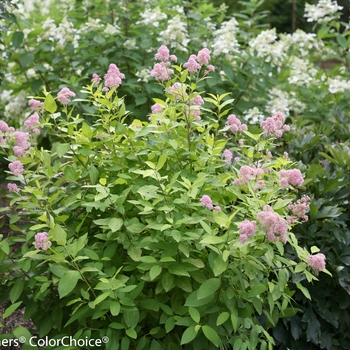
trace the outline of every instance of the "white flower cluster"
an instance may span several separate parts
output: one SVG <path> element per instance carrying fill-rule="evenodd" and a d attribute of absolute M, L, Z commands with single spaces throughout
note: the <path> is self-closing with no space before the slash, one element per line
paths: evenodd
<path fill-rule="evenodd" d="M 19 120 L 20 119 L 24 116 L 24 112 L 28 104 L 27 96 L 27 92 L 23 90 L 15 96 L 12 95 L 11 97 L 7 99 L 8 103 L 5 105 L 5 109 L 4 114 L 7 119 Z M 3 98 L 7 95 L 5 94 L 1 97 Z"/>
<path fill-rule="evenodd" d="M 79 32 L 82 34 L 86 34 L 92 31 L 100 30 L 100 29 L 104 28 L 105 25 L 103 23 L 102 24 L 100 19 L 97 19 L 89 17 L 88 19 L 80 29 Z"/>
<path fill-rule="evenodd" d="M 341 77 L 337 77 L 332 79 L 330 77 L 328 80 L 328 88 L 329 92 L 333 94 L 335 93 L 342 92 L 342 93 L 346 90 L 350 90 L 350 81 L 341 79 Z"/>
<path fill-rule="evenodd" d="M 239 53 L 240 52 L 239 48 L 239 44 L 236 37 L 238 30 L 238 23 L 233 16 L 230 20 L 222 23 L 220 28 L 213 32 L 213 37 L 212 52 L 213 56 L 218 56 L 222 54 L 226 54 L 226 58 L 230 58 L 230 55 Z"/>
<path fill-rule="evenodd" d="M 71 42 L 75 48 L 79 46 L 78 42 L 81 36 L 78 34 L 78 30 L 74 28 L 73 22 L 68 22 L 66 18 L 63 19 L 57 27 L 52 18 L 48 17 L 42 25 L 43 31 L 41 37 L 38 37 L 38 41 L 41 41 L 42 38 L 47 39 L 56 43 L 57 47 L 61 48 L 61 49 L 65 47 L 66 42 Z"/>
<path fill-rule="evenodd" d="M 288 50 L 290 39 L 286 36 L 281 36 L 281 40 L 277 40 L 276 29 L 275 28 L 263 31 L 255 38 L 248 43 L 250 47 L 252 56 L 256 52 L 257 57 L 264 57 L 267 62 L 271 62 L 275 66 L 281 66 L 284 60 L 287 56 L 287 48 Z"/>
<path fill-rule="evenodd" d="M 255 107 L 253 108 L 243 112 L 245 121 L 249 123 L 250 124 L 260 124 L 265 118 L 265 117 L 257 107 Z"/>
<path fill-rule="evenodd" d="M 294 84 L 300 86 L 304 86 L 309 87 L 311 83 L 314 79 L 318 71 L 309 61 L 292 55 L 290 64 L 291 68 L 290 75 L 289 73 L 288 81 L 290 84 Z"/>
<path fill-rule="evenodd" d="M 138 78 L 137 82 L 146 82 L 146 83 L 153 79 L 150 73 L 151 73 L 151 69 L 147 68 L 146 68 L 139 71 L 135 73 L 137 74 L 135 74 Z"/>
<path fill-rule="evenodd" d="M 286 117 L 290 115 L 290 111 L 292 110 L 298 113 L 302 113 L 307 106 L 297 98 L 296 93 L 292 91 L 288 93 L 279 89 L 275 87 L 271 89 L 268 95 L 269 97 L 269 101 L 266 106 L 265 109 L 268 113 L 272 115 L 279 111 L 283 113 Z"/>
<path fill-rule="evenodd" d="M 307 33 L 299 29 L 298 29 L 292 34 L 287 34 L 290 36 L 290 40 L 291 44 L 295 45 L 295 48 L 298 49 L 299 53 L 301 57 L 304 57 L 310 54 L 310 50 L 314 49 L 318 51 L 320 51 L 323 49 L 324 45 L 322 41 L 317 39 L 317 35 L 314 33 Z"/>
<path fill-rule="evenodd" d="M 186 27 L 186 23 L 182 21 L 181 15 L 176 15 L 168 21 L 167 28 L 163 31 L 160 32 L 159 36 L 158 41 L 165 45 L 167 45 L 172 48 L 184 51 L 187 51 L 187 45 L 190 40 L 188 36 L 187 28 Z"/>
<path fill-rule="evenodd" d="M 152 9 L 147 9 L 142 13 L 140 14 L 141 18 L 141 20 L 137 21 L 136 24 L 142 24 L 148 26 L 159 27 L 160 21 L 167 19 L 167 15 L 163 12 L 162 11 L 158 5 L 157 7 L 156 7 Z"/>
<path fill-rule="evenodd" d="M 307 3 L 305 5 L 305 12 L 304 17 L 306 17 L 308 22 L 313 22 L 322 23 L 330 21 L 337 17 L 336 14 L 338 11 L 342 10 L 343 7 L 338 5 L 336 1 L 330 0 L 321 0 L 315 5 L 311 5 Z"/>

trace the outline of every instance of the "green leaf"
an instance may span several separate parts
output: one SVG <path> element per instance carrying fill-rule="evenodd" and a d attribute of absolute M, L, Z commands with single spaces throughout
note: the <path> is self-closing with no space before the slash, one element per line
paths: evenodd
<path fill-rule="evenodd" d="M 25 285 L 25 280 L 21 279 L 17 279 L 10 291 L 10 300 L 12 304 L 19 298 L 22 293 L 23 290 Z"/>
<path fill-rule="evenodd" d="M 14 336 L 18 339 L 23 338 L 21 339 L 26 339 L 26 343 L 29 343 L 29 339 L 33 336 L 32 335 L 26 328 L 19 326 L 21 327 L 16 327 L 13 331 Z M 23 348 L 24 350 L 24 347 Z"/>
<path fill-rule="evenodd" d="M 91 140 L 93 133 L 92 129 L 91 128 L 87 123 L 83 122 L 82 125 L 82 134 L 87 138 L 90 140 Z"/>
<path fill-rule="evenodd" d="M 109 223 L 108 221 L 108 226 L 111 230 L 113 232 L 119 231 L 123 224 L 123 220 L 119 218 L 110 218 Z"/>
<path fill-rule="evenodd" d="M 112 315 L 115 316 L 119 315 L 121 307 L 120 303 L 116 301 L 112 301 L 114 302 L 110 305 L 110 310 Z"/>
<path fill-rule="evenodd" d="M 199 323 L 200 321 L 200 315 L 199 311 L 195 308 L 191 307 L 189 307 L 189 313 L 194 322 Z"/>
<path fill-rule="evenodd" d="M 66 166 L 64 170 L 64 174 L 67 179 L 73 182 L 75 182 L 76 181 L 77 173 L 74 167 L 70 166 Z"/>
<path fill-rule="evenodd" d="M 182 335 L 181 340 L 181 345 L 187 344 L 194 340 L 198 334 L 195 329 L 195 326 L 191 326 L 187 328 Z"/>
<path fill-rule="evenodd" d="M 207 235 L 203 237 L 203 238 L 200 242 L 201 244 L 206 245 L 212 245 L 224 243 L 224 239 L 222 237 Z"/>
<path fill-rule="evenodd" d="M 171 274 L 179 276 L 185 276 L 190 277 L 190 275 L 186 269 L 182 266 L 178 264 L 173 264 L 168 267 L 168 270 Z"/>
<path fill-rule="evenodd" d="M 2 317 L 4 319 L 11 315 L 22 303 L 22 301 L 16 303 L 11 305 L 7 308 L 6 309 L 3 314 Z"/>
<path fill-rule="evenodd" d="M 19 61 L 22 67 L 23 68 L 24 68 L 32 64 L 34 60 L 34 55 L 32 53 L 26 52 L 19 57 Z"/>
<path fill-rule="evenodd" d="M 126 332 L 127 336 L 131 337 L 129 338 L 137 339 L 137 332 L 132 328 L 128 328 L 130 329 L 126 329 Z"/>
<path fill-rule="evenodd" d="M 66 239 L 67 235 L 65 231 L 59 224 L 55 224 L 54 229 L 51 229 L 49 232 L 49 236 L 51 236 L 53 240 L 57 242 L 58 245 L 65 245 L 66 243 Z"/>
<path fill-rule="evenodd" d="M 152 281 L 160 275 L 162 271 L 162 268 L 158 265 L 154 265 L 150 270 L 149 275 L 150 273 L 150 278 Z"/>
<path fill-rule="evenodd" d="M 215 259 L 213 265 L 214 266 L 211 266 L 213 272 L 215 276 L 219 276 L 221 274 L 225 271 L 227 270 L 228 264 L 228 260 L 224 261 L 221 255 L 218 255 Z"/>
<path fill-rule="evenodd" d="M 12 43 L 14 47 L 15 48 L 19 48 L 21 45 L 23 41 L 24 36 L 23 32 L 19 31 L 17 31 L 13 33 L 12 39 Z"/>
<path fill-rule="evenodd" d="M 234 314 L 232 312 L 231 317 L 231 321 L 234 331 L 236 332 L 238 328 L 238 317 Z"/>
<path fill-rule="evenodd" d="M 206 338 L 216 346 L 219 346 L 221 343 L 220 337 L 219 336 L 215 330 L 211 327 L 207 325 L 203 325 L 205 326 L 202 326 L 202 330 Z"/>
<path fill-rule="evenodd" d="M 268 289 L 267 285 L 263 284 L 257 284 L 253 286 L 247 295 L 247 298 L 251 298 L 259 295 L 266 291 Z"/>
<path fill-rule="evenodd" d="M 164 165 L 167 159 L 168 153 L 166 152 L 164 152 L 160 157 L 157 164 L 156 169 L 159 171 Z"/>
<path fill-rule="evenodd" d="M 226 322 L 229 319 L 230 315 L 228 312 L 222 312 L 218 317 L 216 323 L 217 326 L 219 326 Z"/>
<path fill-rule="evenodd" d="M 56 152 L 59 158 L 60 156 L 60 158 L 64 155 L 65 155 L 70 148 L 70 144 L 68 143 L 61 143 L 63 144 L 59 144 L 56 148 Z"/>
<path fill-rule="evenodd" d="M 71 270 L 67 270 L 62 276 L 58 284 L 58 291 L 60 299 L 69 294 L 75 287 L 78 281 L 81 277 L 79 272 L 77 271 Z"/>
<path fill-rule="evenodd" d="M 97 184 L 99 177 L 99 172 L 96 167 L 93 164 L 91 165 L 90 166 L 89 172 L 91 184 L 93 185 Z"/>
<path fill-rule="evenodd" d="M 303 286 L 300 282 L 297 282 L 295 283 L 297 287 L 304 295 L 307 299 L 311 300 L 311 297 L 309 292 L 308 289 Z"/>
<path fill-rule="evenodd" d="M 199 287 L 197 295 L 198 299 L 202 299 L 207 297 L 212 294 L 213 294 L 219 289 L 221 284 L 221 280 L 217 278 L 212 278 L 207 280 Z"/>
<path fill-rule="evenodd" d="M 47 95 L 44 101 L 44 109 L 48 112 L 52 114 L 56 112 L 57 108 L 57 105 L 54 99 L 51 94 L 47 94 Z"/>

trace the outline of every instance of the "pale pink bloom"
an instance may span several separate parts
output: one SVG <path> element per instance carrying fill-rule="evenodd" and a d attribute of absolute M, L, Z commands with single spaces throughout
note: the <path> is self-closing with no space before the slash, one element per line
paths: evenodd
<path fill-rule="evenodd" d="M 98 85 L 102 79 L 101 80 L 101 76 L 100 78 L 99 75 L 95 73 L 94 72 L 91 80 L 91 81 L 94 85 Z"/>
<path fill-rule="evenodd" d="M 290 170 L 282 170 L 279 172 L 280 176 L 280 186 L 287 189 L 291 185 L 295 187 L 297 186 L 301 186 L 303 184 L 304 180 L 301 173 L 299 169 L 294 169 Z"/>
<path fill-rule="evenodd" d="M 184 93 L 184 89 L 181 83 L 176 82 L 168 88 L 168 92 L 172 95 L 178 100 L 182 99 L 183 101 L 188 99 L 188 95 L 185 91 Z"/>
<path fill-rule="evenodd" d="M 155 53 L 155 59 L 161 61 L 168 61 L 169 59 L 169 49 L 164 45 L 162 45 L 158 50 L 156 55 Z M 177 61 L 173 59 L 177 56 L 173 56 L 172 58 L 174 58 L 171 60 Z"/>
<path fill-rule="evenodd" d="M 204 48 L 198 52 L 197 56 L 197 60 L 201 65 L 208 64 L 210 59 L 210 50 L 209 52 L 208 48 Z"/>
<path fill-rule="evenodd" d="M 267 239 L 271 241 L 275 241 L 279 238 L 283 243 L 287 243 L 287 238 L 288 226 L 286 221 L 268 205 L 265 205 L 262 211 L 257 214 L 257 218 L 260 224 L 264 230 L 267 234 Z"/>
<path fill-rule="evenodd" d="M 23 148 L 18 146 L 14 146 L 13 149 L 14 154 L 16 157 L 20 157 L 24 156 L 26 152 L 24 151 L 27 151 Z"/>
<path fill-rule="evenodd" d="M 195 121 L 197 121 L 201 120 L 200 114 L 201 112 L 200 108 L 195 108 L 191 107 L 190 112 L 190 113 L 194 118 Z"/>
<path fill-rule="evenodd" d="M 284 115 L 280 112 L 276 112 L 274 115 L 261 122 L 261 126 L 264 130 L 264 134 L 268 136 L 273 136 L 280 137 L 283 135 L 283 131 L 289 131 L 290 127 L 288 125 L 284 125 L 284 121 L 285 119 Z"/>
<path fill-rule="evenodd" d="M 240 161 L 240 157 L 236 157 L 234 158 L 235 162 L 239 162 Z"/>
<path fill-rule="evenodd" d="M 191 105 L 203 105 L 204 103 L 204 102 L 203 98 L 199 95 L 195 96 L 190 102 Z"/>
<path fill-rule="evenodd" d="M 196 73 L 200 70 L 201 66 L 196 60 L 196 55 L 191 55 L 187 62 L 183 65 L 185 69 L 186 68 L 187 68 L 189 73 Z"/>
<path fill-rule="evenodd" d="M 152 113 L 161 113 L 161 112 L 163 108 L 163 106 L 157 103 L 151 106 Z"/>
<path fill-rule="evenodd" d="M 28 102 L 29 105 L 33 111 L 36 111 L 43 107 L 44 107 L 44 102 L 39 101 L 35 99 L 30 99 Z"/>
<path fill-rule="evenodd" d="M 110 64 L 107 72 L 104 77 L 104 85 L 109 88 L 111 88 L 118 87 L 121 83 L 123 78 L 124 80 L 125 76 L 125 75 L 119 71 L 118 67 L 114 64 Z"/>
<path fill-rule="evenodd" d="M 257 227 L 256 222 L 254 221 L 244 220 L 244 221 L 240 223 L 237 225 L 240 233 L 243 234 L 244 234 L 248 237 L 252 237 L 254 234 Z"/>
<path fill-rule="evenodd" d="M 200 121 L 201 119 L 202 118 L 198 115 L 197 114 L 194 118 L 195 121 Z"/>
<path fill-rule="evenodd" d="M 225 161 L 227 164 L 231 164 L 233 156 L 232 152 L 229 150 L 227 149 L 226 148 L 222 154 L 222 157 L 225 158 Z"/>
<path fill-rule="evenodd" d="M 239 236 L 240 240 L 241 244 L 247 243 L 245 242 L 248 240 L 248 236 L 246 234 L 242 234 Z"/>
<path fill-rule="evenodd" d="M 33 128 L 33 127 L 39 124 L 40 124 L 39 119 L 39 115 L 36 113 L 35 113 L 29 117 L 24 123 L 25 127 L 26 125 L 26 130 L 34 129 Z"/>
<path fill-rule="evenodd" d="M 35 236 L 35 248 L 38 249 L 46 250 L 51 246 L 51 242 L 48 239 L 48 233 L 46 232 L 40 232 L 42 233 L 37 233 Z"/>
<path fill-rule="evenodd" d="M 232 115 L 229 115 L 225 124 L 225 125 L 230 127 L 230 130 L 232 133 L 237 132 L 247 131 L 247 126 L 246 124 L 242 124 L 241 122 L 235 115 L 231 114 Z"/>
<path fill-rule="evenodd" d="M 169 58 L 170 60 L 176 62 L 177 61 L 177 57 L 174 55 L 170 55 Z"/>
<path fill-rule="evenodd" d="M 211 198 L 207 195 L 203 195 L 203 197 L 201 199 L 201 205 L 207 208 L 207 209 L 212 210 L 213 208 L 213 206 Z"/>
<path fill-rule="evenodd" d="M 309 217 L 305 214 L 308 212 L 310 205 L 310 197 L 305 195 L 303 195 L 301 199 L 297 200 L 297 202 L 295 203 L 290 203 L 288 206 L 294 216 L 290 217 L 290 221 L 296 222 L 298 218 L 302 219 L 303 221 L 307 221 Z"/>
<path fill-rule="evenodd" d="M 70 102 L 70 98 L 75 96 L 77 95 L 68 88 L 66 87 L 59 91 L 57 97 L 58 95 L 58 101 L 64 105 L 66 105 Z"/>
<path fill-rule="evenodd" d="M 314 270 L 321 271 L 325 269 L 325 262 L 326 258 L 324 254 L 320 253 L 313 255 L 309 255 L 306 260 Z"/>
<path fill-rule="evenodd" d="M 208 65 L 207 68 L 209 72 L 211 72 L 215 71 L 215 67 L 212 65 Z"/>
<path fill-rule="evenodd" d="M 256 190 L 261 189 L 266 187 L 266 185 L 264 181 L 263 180 L 259 180 L 254 186 L 254 188 L 253 186 L 254 190 Z"/>
<path fill-rule="evenodd" d="M 10 193 L 12 192 L 19 193 L 20 191 L 20 190 L 16 184 L 14 183 L 8 183 L 7 186 L 7 188 Z"/>
<path fill-rule="evenodd" d="M 0 132 L 4 132 L 5 133 L 9 132 L 9 128 L 7 123 L 1 120 L 0 121 Z"/>
<path fill-rule="evenodd" d="M 221 212 L 222 211 L 220 206 L 216 206 L 212 209 L 217 212 Z"/>
<path fill-rule="evenodd" d="M 109 88 L 107 87 L 103 87 L 102 90 L 102 92 L 108 92 L 109 90 Z"/>
<path fill-rule="evenodd" d="M 12 173 L 17 176 L 22 174 L 24 172 L 24 168 L 22 163 L 20 161 L 16 160 L 8 165 L 9 168 Z"/>
<path fill-rule="evenodd" d="M 16 141 L 16 145 L 26 150 L 30 147 L 30 142 L 29 144 L 28 140 L 30 136 L 28 132 L 21 132 L 17 131 L 16 133 L 15 131 L 13 135 Z"/>
<path fill-rule="evenodd" d="M 161 63 L 156 63 L 153 68 L 153 69 L 150 74 L 153 77 L 157 80 L 162 81 L 166 81 L 170 79 L 171 74 L 175 73 L 174 72 L 172 69 L 168 68 L 168 64 L 167 64 L 164 62 L 159 62 Z"/>

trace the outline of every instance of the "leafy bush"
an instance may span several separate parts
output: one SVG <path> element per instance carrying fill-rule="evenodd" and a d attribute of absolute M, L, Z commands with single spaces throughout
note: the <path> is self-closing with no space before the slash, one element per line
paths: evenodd
<path fill-rule="evenodd" d="M 136 119 L 130 124 L 125 123 L 128 113 L 124 101 L 117 93 L 123 75 L 112 63 L 102 85 L 95 74 L 93 83 L 82 90 L 87 98 L 74 101 L 94 106 L 97 112 L 90 116 L 91 124 L 82 116 L 72 114 L 74 107 L 68 108 L 69 100 L 75 93 L 66 88 L 61 90 L 56 99 L 47 91 L 42 102 L 33 99 L 30 103 L 36 111 L 25 123 L 28 133 L 15 131 L 2 122 L 3 139 L 2 148 L 9 162 L 12 198 L 11 204 L 30 218 L 24 235 L 16 225 L 19 215 L 11 216 L 11 228 L 19 233 L 1 242 L 2 273 L 6 275 L 7 285 L 2 287 L 2 295 L 12 303 L 5 312 L 6 316 L 21 305 L 26 307 L 25 316 L 34 320 L 41 339 L 47 335 L 58 338 L 71 334 L 76 339 L 109 339 L 106 349 L 155 349 L 172 348 L 199 349 L 208 348 L 273 349 L 274 340 L 267 330 L 277 324 L 280 318 L 293 316 L 298 310 L 292 306 L 292 285 L 310 299 L 308 288 L 290 279 L 304 276 L 309 282 L 316 279 L 312 271 L 325 271 L 324 257 L 316 246 L 311 247 L 312 255 L 299 245 L 290 228 L 303 220 L 308 207 L 308 197 L 296 198 L 304 181 L 300 173 L 286 157 L 273 157 L 270 151 L 276 139 L 289 129 L 282 114 L 278 113 L 262 123 L 263 132 L 251 132 L 233 114 L 229 115 L 232 99 L 225 100 L 228 94 L 203 97 L 196 91 L 213 67 L 208 65 L 209 51 L 205 48 L 182 65 L 175 65 L 176 58 L 163 45 L 156 55 L 158 61 L 152 72 L 164 89 L 164 99 L 156 99 L 147 123 Z M 49 151 L 29 144 L 42 127 L 49 129 L 61 140 Z M 29 336 L 28 331 L 20 327 L 13 334 Z M 226 119 L 225 127 L 220 127 L 220 119 Z M 294 251 L 293 260 L 288 257 L 288 251 Z"/>

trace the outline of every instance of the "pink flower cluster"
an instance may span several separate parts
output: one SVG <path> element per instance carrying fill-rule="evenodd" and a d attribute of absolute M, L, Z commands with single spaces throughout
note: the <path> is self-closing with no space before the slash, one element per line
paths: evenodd
<path fill-rule="evenodd" d="M 44 102 L 39 101 L 34 99 L 30 99 L 28 102 L 28 103 L 30 107 L 33 111 L 37 111 L 43 107 L 44 107 Z"/>
<path fill-rule="evenodd" d="M 229 164 L 231 164 L 233 156 L 233 153 L 229 150 L 227 149 L 226 148 L 222 154 L 223 159 L 224 158 L 226 163 Z"/>
<path fill-rule="evenodd" d="M 257 228 L 256 222 L 254 221 L 244 220 L 244 221 L 240 223 L 237 225 L 240 232 L 240 240 L 243 245 L 248 239 L 248 238 L 253 236 Z"/>
<path fill-rule="evenodd" d="M 206 75 L 210 72 L 214 71 L 215 67 L 211 65 L 208 65 L 210 58 L 210 52 L 208 48 L 203 48 L 203 49 L 199 51 L 197 55 L 192 54 L 188 60 L 184 65 L 185 68 L 187 68 L 189 73 L 195 73 L 199 72 L 202 67 L 203 66 L 208 64 L 207 69 L 204 73 L 204 75 Z"/>
<path fill-rule="evenodd" d="M 9 183 L 7 184 L 7 188 L 10 194 L 12 192 L 19 193 L 20 191 L 20 190 L 16 184 L 14 183 Z"/>
<path fill-rule="evenodd" d="M 62 89 L 59 91 L 57 97 L 58 95 L 58 101 L 64 105 L 66 106 L 70 101 L 70 97 L 75 97 L 77 95 L 68 88 L 66 87 Z"/>
<path fill-rule="evenodd" d="M 100 78 L 99 75 L 95 73 L 94 72 L 91 80 L 91 81 L 94 85 L 98 85 L 102 79 L 101 80 L 101 76 Z"/>
<path fill-rule="evenodd" d="M 16 131 L 13 135 L 16 141 L 16 145 L 13 147 L 13 151 L 16 157 L 21 157 L 25 155 L 27 153 L 25 152 L 30 146 L 30 142 L 29 144 L 28 140 L 30 136 L 29 133 Z"/>
<path fill-rule="evenodd" d="M 264 230 L 267 234 L 267 239 L 270 241 L 275 241 L 279 238 L 283 243 L 287 243 L 287 236 L 288 228 L 287 223 L 278 213 L 274 212 L 272 208 L 268 205 L 265 205 L 262 211 L 258 213 L 257 218 L 260 224 Z"/>
<path fill-rule="evenodd" d="M 315 270 L 319 271 L 323 271 L 325 268 L 325 262 L 326 258 L 324 254 L 320 253 L 313 255 L 309 255 L 307 258 L 307 263 L 309 263 L 311 267 Z"/>
<path fill-rule="evenodd" d="M 231 114 L 232 115 L 229 115 L 225 124 L 225 125 L 230 127 L 230 131 L 233 133 L 238 132 L 247 131 L 247 126 L 246 124 L 242 124 L 241 122 L 235 115 Z"/>
<path fill-rule="evenodd" d="M 200 202 L 203 207 L 205 207 L 210 210 L 215 210 L 213 211 L 219 212 L 221 211 L 221 207 L 219 206 L 213 206 L 212 199 L 207 195 L 203 195 Z"/>
<path fill-rule="evenodd" d="M 36 134 L 40 134 L 40 132 L 39 128 L 35 127 L 36 126 L 40 124 L 39 119 L 39 115 L 36 113 L 35 113 L 29 117 L 24 123 L 25 127 L 26 125 L 26 130 L 31 130 Z"/>
<path fill-rule="evenodd" d="M 174 73 L 173 69 L 169 68 L 171 64 L 170 60 L 171 61 L 177 61 L 177 57 L 174 55 L 170 55 L 169 53 L 169 49 L 164 45 L 162 45 L 158 50 L 156 56 L 155 54 L 155 59 L 161 61 L 160 63 L 156 63 L 153 68 L 150 74 L 153 77 L 157 80 L 163 82 L 169 80 L 171 75 Z"/>
<path fill-rule="evenodd" d="M 20 175 L 24 172 L 24 168 L 22 163 L 21 162 L 17 160 L 18 161 L 11 162 L 8 166 L 11 172 L 16 176 Z"/>
<path fill-rule="evenodd" d="M 303 177 L 299 169 L 293 169 L 289 170 L 282 170 L 279 172 L 280 178 L 280 186 L 283 188 L 288 189 L 290 185 L 294 186 L 294 187 L 302 185 L 304 181 Z"/>
<path fill-rule="evenodd" d="M 249 182 L 251 180 L 259 178 L 264 172 L 263 168 L 257 167 L 252 167 L 245 165 L 243 166 L 242 166 L 239 172 L 239 178 L 236 178 L 233 183 L 240 186 L 245 184 Z"/>
<path fill-rule="evenodd" d="M 156 114 L 157 113 L 161 113 L 162 109 L 163 111 L 164 106 L 160 105 L 162 104 L 156 103 L 155 104 L 151 106 L 152 113 Z"/>
<path fill-rule="evenodd" d="M 46 232 L 40 232 L 42 233 L 37 233 L 35 236 L 35 248 L 38 249 L 46 250 L 51 246 L 51 242 L 48 239 L 48 233 Z"/>
<path fill-rule="evenodd" d="M 124 80 L 125 76 L 125 75 L 119 71 L 118 67 L 114 64 L 110 64 L 107 72 L 104 77 L 104 84 L 106 88 L 111 88 L 118 87 L 121 83 L 123 78 Z M 97 81 L 99 77 L 96 74 L 95 78 L 95 80 L 93 75 L 93 80 Z"/>
<path fill-rule="evenodd" d="M 288 125 L 284 125 L 285 118 L 283 114 L 284 113 L 278 112 L 273 115 L 273 116 L 268 118 L 264 121 L 261 122 L 261 126 L 264 130 L 264 134 L 268 136 L 272 136 L 281 137 L 284 131 L 289 131 L 290 127 Z"/>
<path fill-rule="evenodd" d="M 301 199 L 297 200 L 297 202 L 295 203 L 291 203 L 288 205 L 289 211 L 290 209 L 293 215 L 288 217 L 288 220 L 289 224 L 294 224 L 297 220 L 299 218 L 303 220 L 304 222 L 308 220 L 308 216 L 305 214 L 309 211 L 310 198 L 309 196 L 303 195 Z"/>

